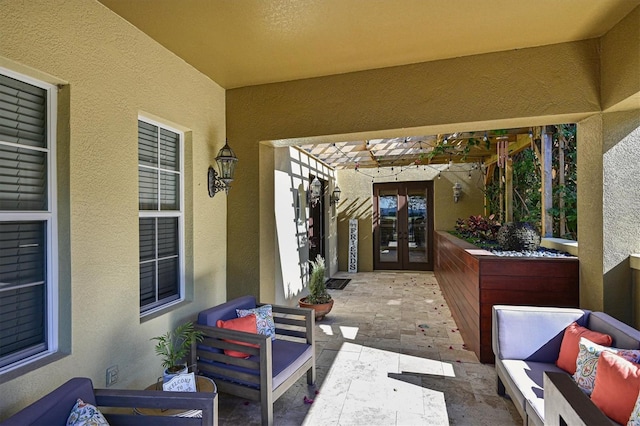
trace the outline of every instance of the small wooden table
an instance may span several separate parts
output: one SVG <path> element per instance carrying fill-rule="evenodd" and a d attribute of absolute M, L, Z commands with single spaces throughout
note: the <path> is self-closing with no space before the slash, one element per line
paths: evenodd
<path fill-rule="evenodd" d="M 134 408 L 134 412 L 139 415 L 156 416 L 188 417 L 203 417 L 200 410 L 165 409 L 151 408 Z M 209 378 L 202 376 L 196 376 L 196 386 L 197 392 L 217 392 L 217 388 L 214 381 Z M 154 390 L 163 391 L 163 383 L 161 377 L 157 382 L 144 389 L 147 390 Z"/>

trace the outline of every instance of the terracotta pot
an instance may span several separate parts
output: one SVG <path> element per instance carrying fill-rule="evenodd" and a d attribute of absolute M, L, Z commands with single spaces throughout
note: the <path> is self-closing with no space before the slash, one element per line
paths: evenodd
<path fill-rule="evenodd" d="M 315 313 L 315 320 L 322 320 L 326 314 L 330 312 L 334 304 L 334 300 L 332 298 L 329 302 L 321 304 L 312 304 L 306 303 L 306 297 L 299 300 L 299 306 L 303 308 L 309 308 L 314 309 Z"/>

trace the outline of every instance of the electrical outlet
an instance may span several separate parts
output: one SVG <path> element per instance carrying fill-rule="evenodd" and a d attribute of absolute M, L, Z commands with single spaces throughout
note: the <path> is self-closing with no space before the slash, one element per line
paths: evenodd
<path fill-rule="evenodd" d="M 118 376 L 119 372 L 118 367 L 119 366 L 115 365 L 108 368 L 107 367 L 106 374 L 106 386 L 108 387 L 114 384 L 118 381 Z"/>

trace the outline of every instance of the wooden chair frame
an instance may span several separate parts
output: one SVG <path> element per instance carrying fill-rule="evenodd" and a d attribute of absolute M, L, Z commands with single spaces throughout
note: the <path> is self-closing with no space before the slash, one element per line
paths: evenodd
<path fill-rule="evenodd" d="M 262 424 L 273 425 L 273 403 L 292 385 L 306 373 L 308 385 L 314 384 L 316 379 L 314 330 L 315 324 L 315 315 L 312 309 L 300 308 L 272 305 L 278 339 L 290 340 L 308 344 L 312 346 L 312 356 L 280 384 L 277 388 L 273 389 L 272 346 L 272 338 L 259 334 L 255 334 L 195 324 L 196 330 L 203 331 L 205 338 L 199 345 L 223 350 L 230 349 L 258 356 L 259 362 L 229 356 L 223 353 L 213 353 L 198 348 L 198 344 L 192 344 L 191 361 L 197 374 L 227 376 L 230 380 L 215 379 L 218 391 L 261 402 Z M 220 365 L 211 365 L 201 360 L 214 361 L 228 365 L 242 367 L 257 371 L 257 375 L 226 369 Z M 231 342 L 229 340 L 254 344 L 259 347 L 250 347 Z"/>

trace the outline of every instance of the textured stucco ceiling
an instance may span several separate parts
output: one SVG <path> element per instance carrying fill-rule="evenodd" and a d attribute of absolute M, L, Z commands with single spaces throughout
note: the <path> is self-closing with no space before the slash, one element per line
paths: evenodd
<path fill-rule="evenodd" d="M 639 0 L 335 0 L 99 0 L 226 89 L 231 88 L 415 63 L 462 56 L 552 44 L 601 36 L 638 5 Z"/>

